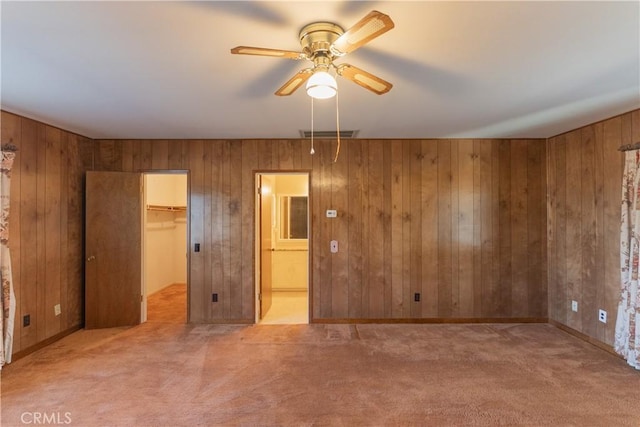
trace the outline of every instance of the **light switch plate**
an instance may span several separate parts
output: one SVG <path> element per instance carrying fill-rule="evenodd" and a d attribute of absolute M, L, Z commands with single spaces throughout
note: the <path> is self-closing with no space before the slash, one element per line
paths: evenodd
<path fill-rule="evenodd" d="M 60 304 L 56 304 L 54 307 L 54 312 L 55 316 L 59 316 L 61 313 L 61 308 Z"/>
<path fill-rule="evenodd" d="M 574 300 L 572 300 L 572 303 L 571 308 L 573 312 L 577 312 L 578 310 L 578 302 Z"/>
<path fill-rule="evenodd" d="M 338 241 L 336 240 L 332 240 L 330 243 L 330 249 L 331 253 L 337 253 L 338 251 Z"/>
<path fill-rule="evenodd" d="M 326 217 L 329 218 L 336 218 L 337 216 L 337 210 L 327 210 L 326 213 Z"/>

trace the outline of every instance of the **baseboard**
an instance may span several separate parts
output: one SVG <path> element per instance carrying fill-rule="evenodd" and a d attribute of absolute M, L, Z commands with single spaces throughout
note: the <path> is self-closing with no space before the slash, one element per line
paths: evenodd
<path fill-rule="evenodd" d="M 211 320 L 202 321 L 198 321 L 188 320 L 187 323 L 189 325 L 251 325 L 256 323 L 253 319 L 213 319 Z"/>
<path fill-rule="evenodd" d="M 80 324 L 61 332 L 46 339 L 23 350 L 17 352 L 12 355 L 12 363 L 30 354 L 55 342 L 83 328 L 84 324 Z M 3 369 L 11 365 L 8 363 Z"/>
<path fill-rule="evenodd" d="M 622 359 L 624 358 L 615 351 L 611 346 L 576 330 L 561 323 L 555 320 L 549 319 L 548 323 L 565 332 L 569 334 L 601 349 Z"/>
<path fill-rule="evenodd" d="M 451 324 L 474 323 L 548 323 L 548 318 L 400 318 L 348 319 L 317 319 L 315 318 L 310 320 L 310 323 L 319 324 L 408 324 Z"/>
<path fill-rule="evenodd" d="M 455 324 L 470 323 L 474 324 L 485 323 L 548 323 L 565 332 L 622 359 L 622 356 L 615 352 L 611 346 L 602 342 L 552 319 L 542 318 L 414 318 L 400 318 L 396 319 L 384 318 L 376 318 L 372 319 L 362 318 L 356 319 L 310 319 L 310 323 L 315 324 Z M 17 352 L 12 355 L 12 363 L 69 335 L 83 328 L 82 324 L 70 328 L 46 339 L 28 348 Z M 225 319 L 223 320 L 210 320 L 206 322 L 188 322 L 191 324 L 250 324 L 255 323 L 251 320 L 247 319 Z M 8 364 L 3 367 L 8 368 L 12 364 Z"/>

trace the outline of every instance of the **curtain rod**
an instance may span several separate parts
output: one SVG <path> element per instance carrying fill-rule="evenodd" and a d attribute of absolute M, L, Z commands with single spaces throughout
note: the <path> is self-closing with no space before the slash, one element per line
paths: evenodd
<path fill-rule="evenodd" d="M 16 146 L 11 143 L 4 143 L 6 144 L 2 144 L 2 145 L 0 148 L 3 151 L 13 152 L 17 152 L 18 150 L 17 146 Z"/>
<path fill-rule="evenodd" d="M 640 142 L 636 142 L 638 143 L 623 145 L 618 148 L 618 151 L 627 151 L 636 150 L 640 149 Z"/>

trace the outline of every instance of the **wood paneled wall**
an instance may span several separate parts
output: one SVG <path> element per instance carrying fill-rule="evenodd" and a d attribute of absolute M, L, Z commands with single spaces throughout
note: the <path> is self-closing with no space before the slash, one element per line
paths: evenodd
<path fill-rule="evenodd" d="M 84 197 L 83 186 L 84 172 L 92 167 L 93 142 L 89 139 L 25 118 L 2 111 L 1 116 L 1 143 L 11 142 L 19 148 L 12 171 L 9 245 L 11 249 L 13 278 L 17 305 L 14 336 L 14 353 L 24 350 L 72 328 L 81 326 L 83 322 L 84 291 L 83 268 L 83 237 Z M 29 314 L 31 325 L 23 328 L 23 316 Z M 61 305 L 61 314 L 56 316 L 54 310 L 56 303 Z"/>
<path fill-rule="evenodd" d="M 308 140 L 95 140 L 95 170 L 127 171 L 165 169 L 190 169 L 190 244 L 201 243 L 200 253 L 191 252 L 190 278 L 191 292 L 190 319 L 194 322 L 252 322 L 254 317 L 254 171 L 310 170 L 312 314 L 314 321 L 333 321 L 351 319 L 425 319 L 506 318 L 545 319 L 547 315 L 546 212 L 546 153 L 545 140 L 343 140 L 339 161 L 332 163 L 335 141 L 318 141 L 315 156 L 310 155 Z M 330 254 L 329 241 L 338 239 L 340 252 Z M 339 218 L 331 219 L 325 217 L 326 209 L 337 209 Z M 219 293 L 219 302 L 211 303 L 211 293 Z M 414 302 L 414 294 L 421 293 L 421 302 Z"/>
<path fill-rule="evenodd" d="M 620 145 L 640 141 L 640 110 L 544 140 L 345 140 L 338 163 L 331 163 L 335 142 L 319 141 L 315 157 L 308 154 L 308 140 L 92 140 L 2 111 L 2 143 L 11 141 L 19 147 L 12 175 L 11 243 L 17 306 L 14 352 L 18 352 L 83 323 L 83 178 L 85 170 L 137 170 L 178 169 L 191 170 L 191 243 L 201 242 L 202 252 L 191 254 L 191 319 L 195 322 L 251 322 L 253 318 L 253 247 L 254 171 L 311 170 L 312 262 L 313 318 L 318 321 L 374 319 L 544 318 L 548 317 L 603 343 L 612 344 L 618 294 L 619 203 L 623 156 L 617 149 Z M 597 322 L 597 308 L 608 310 L 608 324 Z M 340 253 L 330 254 L 328 241 L 339 240 Z M 325 209 L 338 209 L 338 219 L 326 219 Z M 22 315 L 31 314 L 31 326 L 22 328 Z M 56 317 L 52 307 L 60 302 L 63 314 Z M 571 299 L 579 302 L 578 314 L 571 312 Z M 210 303 L 212 291 L 220 295 L 220 303 Z M 414 293 L 421 293 L 421 302 L 414 302 Z"/>
<path fill-rule="evenodd" d="M 620 258 L 619 253 L 621 189 L 624 154 L 617 150 L 621 145 L 640 142 L 640 109 L 623 115 L 587 126 L 549 139 L 547 145 L 548 189 L 548 216 L 549 318 L 597 340 L 610 345 L 614 343 L 615 322 L 620 289 Z M 598 309 L 605 309 L 608 314 L 608 322 L 604 324 L 598 321 Z M 571 300 L 578 301 L 578 313 L 571 310 Z"/>

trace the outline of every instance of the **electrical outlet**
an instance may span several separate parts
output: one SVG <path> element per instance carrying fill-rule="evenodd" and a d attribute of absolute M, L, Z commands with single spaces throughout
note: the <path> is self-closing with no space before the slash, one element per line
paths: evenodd
<path fill-rule="evenodd" d="M 54 312 L 55 316 L 59 316 L 61 313 L 61 308 L 60 304 L 56 304 L 54 307 Z"/>
<path fill-rule="evenodd" d="M 607 323 L 607 312 L 604 310 L 600 309 L 599 312 L 598 318 L 600 322 L 605 323 Z"/>
<path fill-rule="evenodd" d="M 578 312 L 578 302 L 574 300 L 572 300 L 571 305 L 571 310 L 574 312 Z"/>
<path fill-rule="evenodd" d="M 414 301 L 416 302 L 420 302 L 421 294 L 419 293 L 415 293 L 414 296 Z"/>
<path fill-rule="evenodd" d="M 23 327 L 26 327 L 30 325 L 30 315 L 28 314 L 23 316 Z"/>
<path fill-rule="evenodd" d="M 218 295 L 217 293 L 213 293 L 212 296 L 212 302 L 218 302 Z"/>

